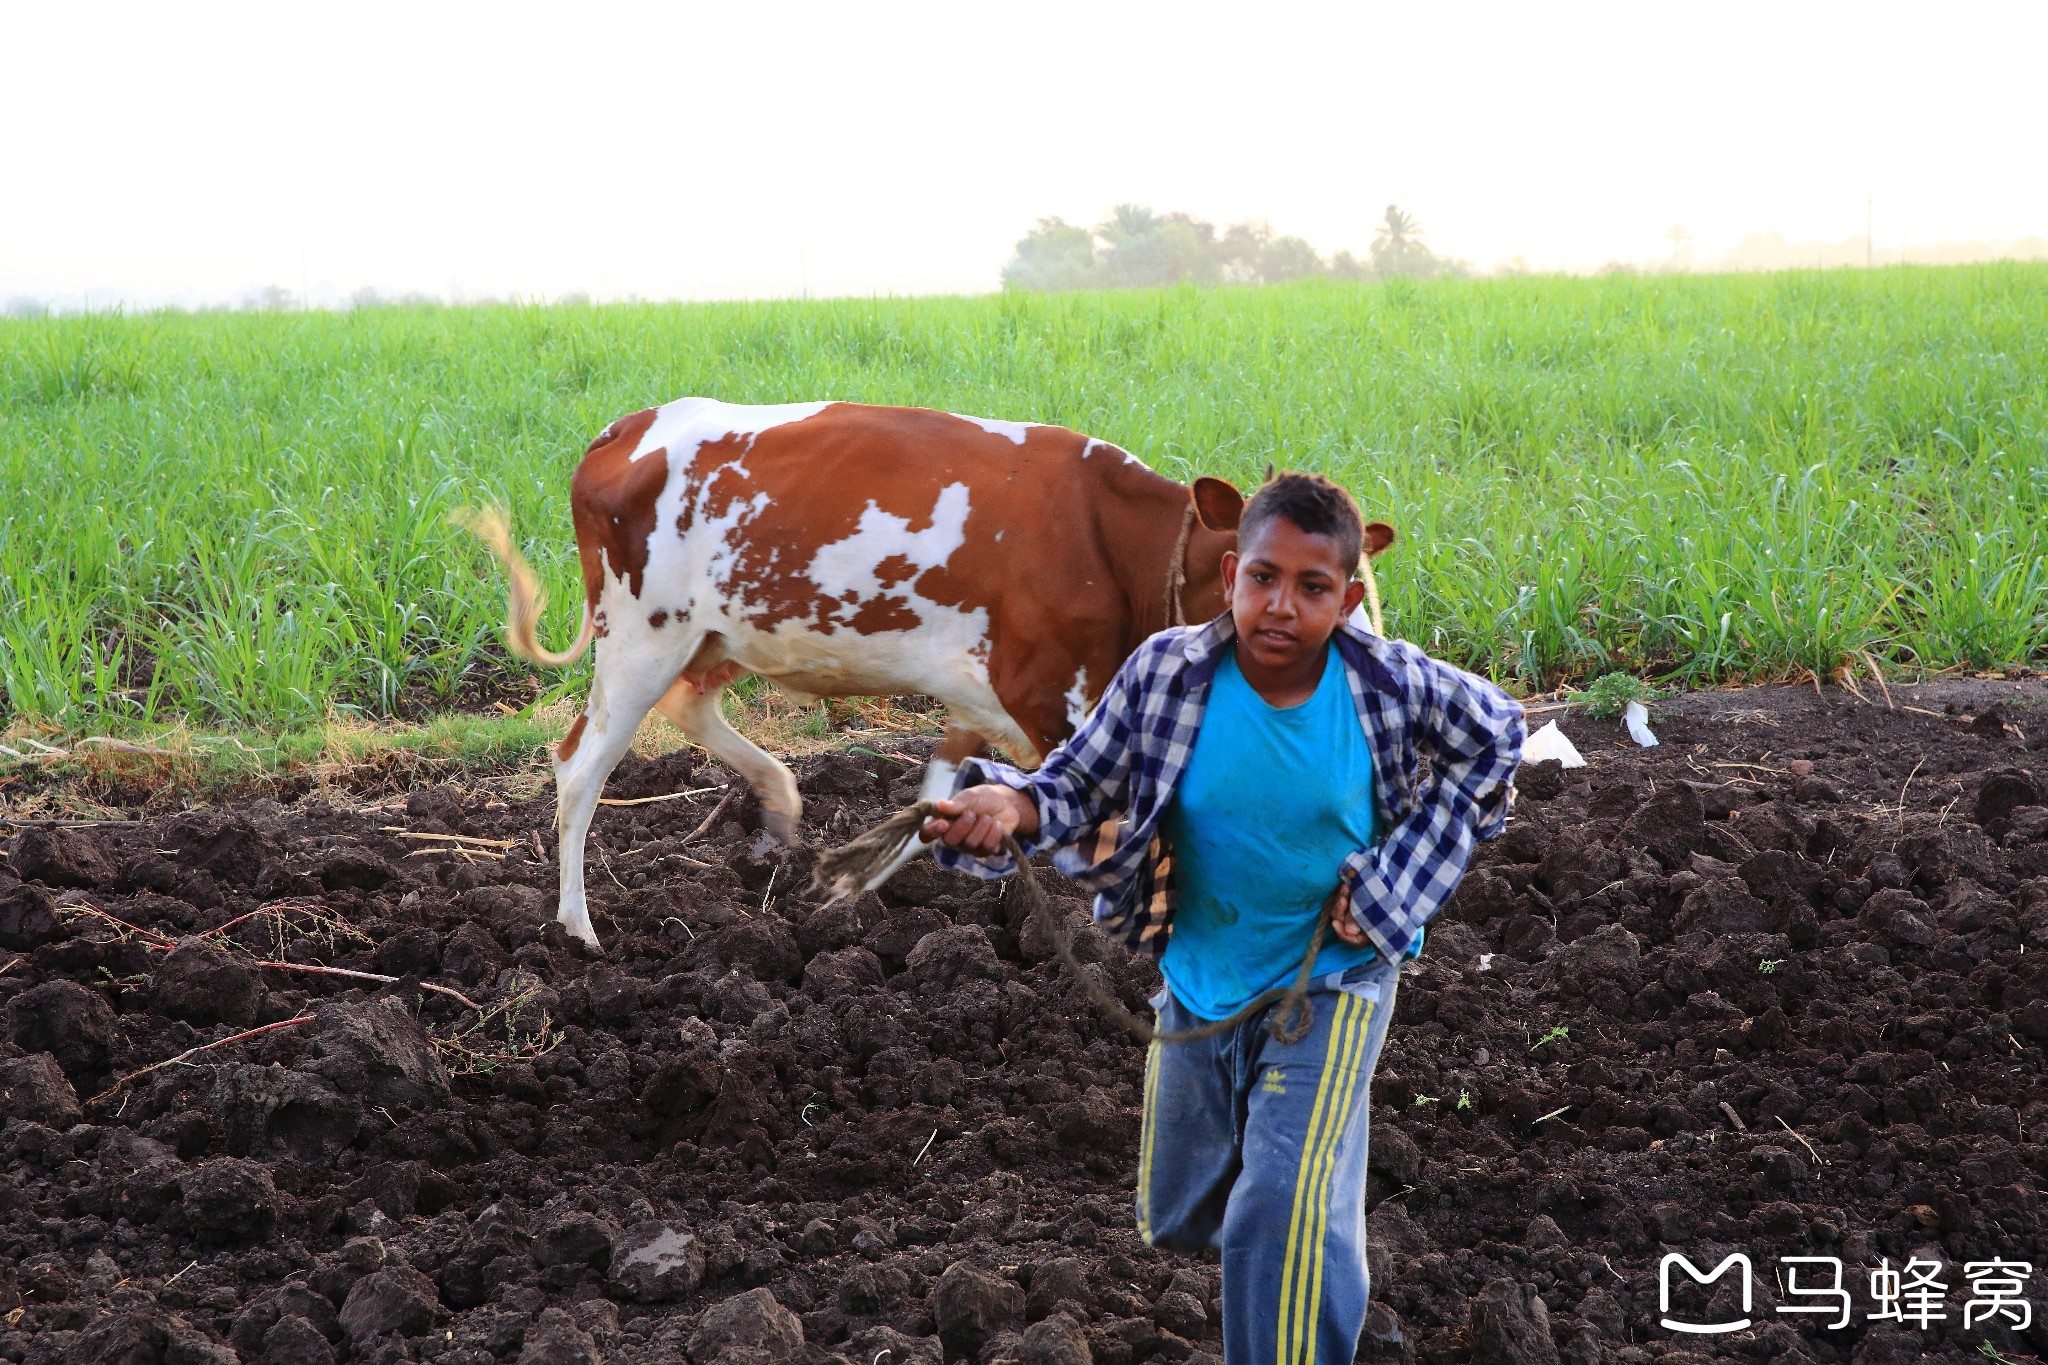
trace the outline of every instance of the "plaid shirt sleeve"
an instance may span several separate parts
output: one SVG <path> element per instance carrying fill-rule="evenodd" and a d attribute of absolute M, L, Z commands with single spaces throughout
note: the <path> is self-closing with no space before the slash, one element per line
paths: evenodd
<path fill-rule="evenodd" d="M 1156 641 L 1150 641 L 1126 661 L 1077 731 L 1054 750 L 1037 770 L 1028 773 L 1008 764 L 980 758 L 963 763 L 955 782 L 955 791 L 978 782 L 995 782 L 1030 795 L 1039 812 L 1037 832 L 1018 841 L 1027 855 L 1082 843 L 1127 808 L 1133 760 L 1134 722 L 1138 714 L 1136 699 L 1155 668 Z M 984 859 L 940 843 L 933 850 L 940 866 L 988 879 L 1015 871 L 1013 860 L 1002 852 Z"/>
<path fill-rule="evenodd" d="M 1414 651 L 1407 662 L 1416 739 L 1435 747 L 1435 781 L 1424 786 L 1414 807 L 1386 831 L 1377 846 L 1356 850 L 1345 862 L 1339 881 L 1347 888 L 1353 917 L 1379 952 L 1393 959 L 1404 955 L 1415 936 L 1451 896 L 1462 877 L 1475 843 L 1499 836 L 1505 824 L 1510 783 L 1519 764 L 1525 729 L 1521 706 L 1489 682 Z"/>

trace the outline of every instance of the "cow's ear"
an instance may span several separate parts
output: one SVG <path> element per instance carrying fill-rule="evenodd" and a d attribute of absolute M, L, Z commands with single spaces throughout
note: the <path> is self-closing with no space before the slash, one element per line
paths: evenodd
<path fill-rule="evenodd" d="M 1376 521 L 1366 524 L 1363 533 L 1363 549 L 1368 558 L 1376 557 L 1392 545 L 1396 539 L 1396 532 L 1392 526 L 1383 522 Z"/>
<path fill-rule="evenodd" d="M 1212 531 L 1225 532 L 1236 530 L 1243 510 L 1245 499 L 1235 486 L 1222 478 L 1203 476 L 1196 479 L 1192 487 L 1192 495 L 1199 519 L 1204 527 Z"/>

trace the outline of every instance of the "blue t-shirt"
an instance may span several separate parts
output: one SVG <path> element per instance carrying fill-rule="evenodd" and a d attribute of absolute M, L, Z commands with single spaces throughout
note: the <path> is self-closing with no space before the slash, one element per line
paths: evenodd
<path fill-rule="evenodd" d="M 1270 706 L 1243 677 L 1233 649 L 1219 662 L 1190 759 L 1164 817 L 1163 828 L 1172 852 L 1178 898 L 1169 941 L 1159 965 L 1179 1002 L 1206 1020 L 1227 1018 L 1268 988 L 1291 983 L 1345 858 L 1376 839 L 1371 756 L 1338 652 L 1328 648 L 1322 678 L 1310 699 L 1287 709 Z M 1318 976 L 1374 960 L 1372 947 L 1346 945 L 1330 934 L 1313 969 Z"/>

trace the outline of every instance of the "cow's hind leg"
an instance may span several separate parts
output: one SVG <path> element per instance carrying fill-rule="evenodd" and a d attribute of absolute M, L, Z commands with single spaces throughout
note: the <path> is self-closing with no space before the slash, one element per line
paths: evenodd
<path fill-rule="evenodd" d="M 950 797 L 954 780 L 961 763 L 987 752 L 989 746 L 980 735 L 954 724 L 949 724 L 939 749 L 925 771 L 919 793 L 919 800 L 934 800 Z M 904 866 L 931 848 L 930 842 L 914 838 L 889 864 L 866 883 L 863 889 L 872 891 L 884 884 Z"/>
<path fill-rule="evenodd" d="M 719 703 L 724 683 L 716 683 L 702 691 L 686 677 L 680 677 L 660 698 L 656 706 L 680 731 L 744 777 L 761 798 L 763 820 L 770 832 L 788 846 L 797 844 L 801 802 L 793 775 L 783 764 L 733 729 L 723 716 Z"/>
<path fill-rule="evenodd" d="M 627 750 L 640 723 L 674 674 L 672 668 L 646 658 L 621 658 L 619 650 L 606 648 L 610 641 L 600 641 L 595 678 L 585 710 L 558 747 L 555 760 L 560 897 L 558 917 L 569 933 L 594 948 L 599 945 L 585 900 L 584 862 L 587 833 L 606 778 Z"/>

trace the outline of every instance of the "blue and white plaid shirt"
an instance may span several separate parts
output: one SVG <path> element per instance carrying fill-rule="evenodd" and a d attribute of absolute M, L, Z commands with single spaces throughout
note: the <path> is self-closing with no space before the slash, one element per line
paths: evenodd
<path fill-rule="evenodd" d="M 1347 622 L 1333 635 L 1372 757 L 1380 842 L 1351 852 L 1338 871 L 1354 918 L 1380 955 L 1398 959 L 1455 890 L 1476 842 L 1500 835 L 1524 738 L 1523 708 L 1492 683 L 1433 659 L 1406 641 L 1385 640 Z M 1095 921 L 1127 946 L 1159 955 L 1167 947 L 1176 901 L 1173 855 L 1159 831 L 1202 724 L 1214 671 L 1235 638 L 1234 622 L 1227 612 L 1204 626 L 1169 629 L 1147 639 L 1124 664 L 1081 727 L 1031 774 L 989 759 L 964 762 L 954 788 L 993 781 L 1030 794 L 1039 810 L 1039 830 L 1021 844 L 1029 854 L 1055 849 L 1054 865 L 1095 894 Z M 941 845 L 936 850 L 940 865 L 989 879 L 1015 870 L 1007 855 L 981 858 Z M 1251 811 L 1247 819 L 1285 819 L 1283 812 Z"/>

